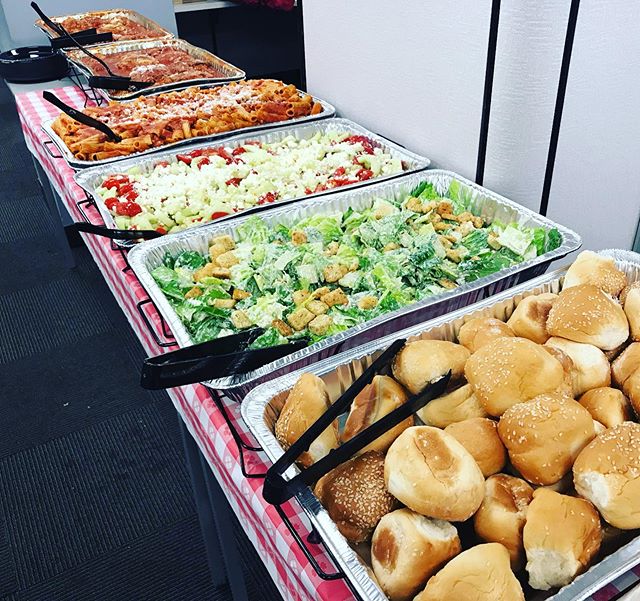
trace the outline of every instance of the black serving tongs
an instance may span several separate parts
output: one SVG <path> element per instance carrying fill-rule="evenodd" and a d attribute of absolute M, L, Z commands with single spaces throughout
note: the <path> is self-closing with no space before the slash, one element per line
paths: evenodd
<path fill-rule="evenodd" d="M 108 238 L 114 240 L 125 240 L 130 241 L 155 239 L 163 235 L 165 235 L 155 230 L 150 230 L 116 229 L 84 222 L 78 222 L 72 225 L 76 231 L 81 232 L 88 233 Z"/>
<path fill-rule="evenodd" d="M 279 505 L 290 499 L 305 488 L 336 467 L 349 459 L 360 450 L 423 407 L 429 401 L 442 395 L 451 377 L 451 371 L 427 386 L 419 393 L 410 397 L 406 402 L 337 448 L 332 450 L 324 457 L 289 480 L 285 480 L 283 475 L 302 453 L 308 450 L 313 442 L 336 418 L 347 410 L 355 398 L 376 374 L 388 369 L 391 362 L 406 340 L 399 339 L 389 346 L 339 398 L 331 406 L 267 471 L 263 489 L 263 497 L 270 504 Z"/>
<path fill-rule="evenodd" d="M 223 337 L 146 359 L 143 364 L 141 375 L 141 386 L 147 389 L 163 389 L 246 373 L 308 346 L 309 342 L 308 338 L 300 338 L 281 345 L 264 348 L 252 349 L 248 347 L 266 330 L 259 328 L 254 328 L 244 332 Z"/>
<path fill-rule="evenodd" d="M 56 33 L 59 37 L 52 39 L 51 44 L 52 48 L 56 49 L 68 47 L 78 43 L 87 44 L 92 44 L 113 41 L 113 36 L 111 32 L 98 34 L 95 28 L 74 32 L 73 38 L 62 25 L 55 22 L 43 12 L 36 2 L 31 2 L 31 6 L 46 25 Z"/>

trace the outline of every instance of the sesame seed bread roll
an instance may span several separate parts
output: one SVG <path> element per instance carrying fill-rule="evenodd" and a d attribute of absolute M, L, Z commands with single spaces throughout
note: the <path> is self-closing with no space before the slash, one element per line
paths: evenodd
<path fill-rule="evenodd" d="M 514 405 L 504 413 L 498 425 L 498 432 L 507 449 L 511 462 L 527 481 L 541 485 L 550 485 L 557 482 L 570 471 L 574 460 L 580 452 L 595 436 L 594 422 L 589 412 L 577 402 L 561 395 L 545 394 L 526 402 Z"/>
<path fill-rule="evenodd" d="M 275 425 L 275 435 L 277 439 L 286 450 L 330 407 L 331 403 L 325 384 L 319 377 L 310 373 L 304 373 L 299 379 L 291 390 L 287 398 Z M 327 455 L 330 450 L 338 447 L 337 430 L 335 423 L 321 433 L 319 437 L 311 443 L 309 450 L 300 455 L 298 462 L 307 467 Z"/>
<path fill-rule="evenodd" d="M 619 295 L 623 289 L 627 284 L 627 278 L 624 272 L 618 269 L 615 263 L 614 259 L 602 256 L 592 251 L 587 250 L 580 253 L 565 275 L 563 286 L 564 289 L 584 284 L 588 284 L 596 286 L 608 294 L 615 297 Z"/>
<path fill-rule="evenodd" d="M 404 389 L 393 378 L 382 375 L 376 375 L 373 379 L 356 397 L 353 402 L 342 433 L 342 442 L 346 442 L 365 429 L 406 402 L 407 395 Z M 396 438 L 407 428 L 413 425 L 413 417 L 409 417 L 385 433 L 361 450 L 358 454 L 373 450 L 385 452 Z"/>
<path fill-rule="evenodd" d="M 612 350 L 626 341 L 629 335 L 629 325 L 623 309 L 618 302 L 594 285 L 585 284 L 563 289 L 550 310 L 547 322 L 547 330 L 551 335 L 575 341 L 594 345 L 603 350 Z"/>
<path fill-rule="evenodd" d="M 628 399 L 620 390 L 608 387 L 600 387 L 589 390 L 582 395 L 579 400 L 580 404 L 588 410 L 594 419 L 601 423 L 606 428 L 611 428 L 621 423 L 632 419 L 632 412 Z"/>
<path fill-rule="evenodd" d="M 487 418 L 472 418 L 447 426 L 444 431 L 450 434 L 460 442 L 476 461 L 484 476 L 487 477 L 502 470 L 506 462 L 506 451 L 497 432 L 497 423 Z"/>
<path fill-rule="evenodd" d="M 509 552 L 512 569 L 516 570 L 523 566 L 524 552 L 522 532 L 525 523 L 527 508 L 532 499 L 533 489 L 527 482 L 522 479 L 504 474 L 496 474 L 486 479 L 484 500 L 474 516 L 474 528 L 477 535 L 483 542 L 494 542 L 501 543 Z"/>
<path fill-rule="evenodd" d="M 509 553 L 503 545 L 496 543 L 488 543 L 475 546 L 461 553 L 448 562 L 436 575 L 430 578 L 424 590 L 415 597 L 414 601 L 524 601 L 525 597 L 520 584 L 510 568 Z"/>
<path fill-rule="evenodd" d="M 611 384 L 611 368 L 609 362 L 603 352 L 594 345 L 576 342 L 553 336 L 544 345 L 559 349 L 571 358 L 573 365 L 571 372 L 573 396 L 579 396 L 592 388 L 607 387 Z"/>
<path fill-rule="evenodd" d="M 591 503 L 583 499 L 560 494 L 543 488 L 534 491 L 533 498 L 527 510 L 526 522 L 523 531 L 523 539 L 527 562 L 526 569 L 529 575 L 529 583 L 533 589 L 544 590 L 567 585 L 579 574 L 585 570 L 600 547 L 602 539 L 601 525 L 598 513 Z"/>
<path fill-rule="evenodd" d="M 516 336 L 526 338 L 539 344 L 544 344 L 550 336 L 547 330 L 546 325 L 549 312 L 558 295 L 551 293 L 543 293 L 543 294 L 528 296 L 520 301 L 507 323 Z"/>
<path fill-rule="evenodd" d="M 471 455 L 453 436 L 437 428 L 425 426 L 415 426 L 404 431 L 390 447 L 385 460 L 384 475 L 388 491 L 408 507 L 424 516 L 451 521 L 465 521 L 480 507 L 484 494 L 484 478 L 476 462 Z"/>
<path fill-rule="evenodd" d="M 416 394 L 420 392 L 430 383 L 444 376 L 448 371 L 452 371 L 450 383 L 454 383 L 462 378 L 464 366 L 470 354 L 468 350 L 461 345 L 447 341 L 433 340 L 416 340 L 406 344 L 398 353 L 394 359 L 392 368 L 394 377 L 412 394 Z"/>
<path fill-rule="evenodd" d="M 628 295 L 633 289 L 640 289 L 640 280 L 631 283 L 626 286 L 621 292 L 619 296 L 620 303 L 624 306 Z"/>
<path fill-rule="evenodd" d="M 487 317 L 483 318 L 475 318 L 468 321 L 462 326 L 458 334 L 458 341 L 473 354 L 480 348 L 486 344 L 497 338 L 506 337 L 514 337 L 515 335 L 509 326 L 499 319 Z"/>
<path fill-rule="evenodd" d="M 630 289 L 626 297 L 623 305 L 625 314 L 629 322 L 631 337 L 635 341 L 640 341 L 640 288 L 636 287 Z"/>
<path fill-rule="evenodd" d="M 636 370 L 626 381 L 622 391 L 628 396 L 630 403 L 637 418 L 640 419 L 640 370 Z"/>
<path fill-rule="evenodd" d="M 434 426 L 440 428 L 445 428 L 449 425 L 467 419 L 475 417 L 487 417 L 488 415 L 478 400 L 469 384 L 465 384 L 459 388 L 449 393 L 435 399 L 416 412 L 425 425 Z"/>
<path fill-rule="evenodd" d="M 314 492 L 344 537 L 352 543 L 359 543 L 368 540 L 380 520 L 383 516 L 396 508 L 398 504 L 395 498 L 387 492 L 384 480 L 384 454 L 372 451 L 356 457 L 335 468 L 319 480 L 314 488 Z"/>
<path fill-rule="evenodd" d="M 619 388 L 623 388 L 627 380 L 634 373 L 640 369 L 640 342 L 634 342 L 627 347 L 613 362 L 611 366 L 612 379 L 615 386 Z"/>
<path fill-rule="evenodd" d="M 461 545 L 456 528 L 449 522 L 431 519 L 416 513 L 404 507 L 382 517 L 373 535 L 371 551 L 372 565 L 377 581 L 391 601 L 409 601 L 423 588 L 429 578 L 449 560 L 461 551 Z"/>
<path fill-rule="evenodd" d="M 500 416 L 512 405 L 529 400 L 541 394 L 557 390 L 564 382 L 564 371 L 562 365 L 542 346 L 523 338 L 500 338 L 484 346 L 470 357 L 465 368 L 465 374 L 477 397 L 489 415 Z"/>
<path fill-rule="evenodd" d="M 559 361 L 562 366 L 564 375 L 563 384 L 555 391 L 573 399 L 574 364 L 570 356 L 559 348 L 553 346 L 549 346 L 545 344 L 543 348 L 552 355 L 555 359 Z"/>
<path fill-rule="evenodd" d="M 603 432 L 579 454 L 573 467 L 574 482 L 577 492 L 596 506 L 606 521 L 614 527 L 625 530 L 640 528 L 640 424 L 627 421 Z"/>

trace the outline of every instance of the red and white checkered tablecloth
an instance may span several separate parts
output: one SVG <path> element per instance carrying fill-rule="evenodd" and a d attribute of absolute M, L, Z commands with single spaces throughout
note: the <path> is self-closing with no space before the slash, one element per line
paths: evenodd
<path fill-rule="evenodd" d="M 203 453 L 243 527 L 285 599 L 340 601 L 354 598 L 341 580 L 325 581 L 319 577 L 272 506 L 262 499 L 262 479 L 247 479 L 242 472 L 239 451 L 223 416 L 203 386 L 194 385 L 168 391 L 174 404 Z M 56 116 L 59 111 L 42 99 L 42 92 L 28 92 L 16 96 L 17 107 L 27 146 L 40 164 L 74 219 L 83 220 L 76 203 L 86 198 L 83 190 L 74 183 L 72 170 L 63 159 L 53 158 L 44 146 L 49 137 L 41 130 L 41 123 Z M 106 281 L 148 354 L 155 355 L 163 352 L 139 315 L 137 304 L 148 298 L 143 288 L 127 265 L 122 252 L 113 249 L 109 239 L 83 234 L 84 240 Z M 592 601 L 609 601 L 632 583 L 640 579 L 640 568 L 635 568 L 592 596 Z M 52 90 L 67 104 L 80 108 L 84 106 L 84 95 L 77 88 L 70 86 Z M 248 442 L 252 438 L 240 416 L 239 405 L 222 399 L 230 420 Z M 284 510 L 298 531 L 303 535 L 309 532 L 307 520 L 299 506 L 289 503 Z M 263 473 L 268 466 L 258 454 L 245 452 L 245 464 L 249 473 Z M 313 549 L 316 561 L 325 572 L 334 571 L 330 561 L 321 549 Z M 92 223 L 101 223 L 97 210 L 91 206 L 84 209 Z M 149 314 L 158 336 L 162 338 L 160 320 L 152 309 Z"/>

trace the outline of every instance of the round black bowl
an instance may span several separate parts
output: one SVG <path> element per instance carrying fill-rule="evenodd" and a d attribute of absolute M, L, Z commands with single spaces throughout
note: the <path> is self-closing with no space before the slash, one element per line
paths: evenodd
<path fill-rule="evenodd" d="M 0 76 L 10 82 L 21 83 L 29 83 L 49 81 L 62 78 L 68 70 L 67 60 L 61 53 L 46 46 L 32 46 L 13 49 L 0 54 Z"/>

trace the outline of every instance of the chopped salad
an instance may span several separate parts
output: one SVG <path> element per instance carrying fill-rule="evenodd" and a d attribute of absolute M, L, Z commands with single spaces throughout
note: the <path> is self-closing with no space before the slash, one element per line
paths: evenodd
<path fill-rule="evenodd" d="M 195 342 L 207 341 L 254 327 L 264 328 L 265 332 L 251 345 L 255 348 L 274 346 L 304 336 L 314 342 L 399 308 L 444 292 L 557 248 L 563 242 L 557 229 L 529 228 L 514 223 L 486 222 L 482 217 L 471 213 L 465 187 L 453 181 L 445 198 L 438 194 L 432 184 L 423 182 L 404 200 L 376 199 L 369 208 L 309 216 L 292 224 L 269 225 L 256 214 L 235 229 L 236 239 L 224 234 L 213 239 L 207 255 L 189 250 L 166 256 L 162 265 L 152 270 L 152 275 Z"/>
<path fill-rule="evenodd" d="M 400 159 L 394 157 L 367 137 L 334 131 L 304 139 L 289 136 L 276 143 L 248 142 L 236 148 L 222 147 L 200 149 L 176 155 L 175 161 L 159 161 L 147 174 L 136 168 L 106 177 L 97 191 L 120 229 L 156 230 L 162 233 L 174 232 L 263 204 L 299 197 L 380 177 L 402 173 L 404 168 Z"/>

